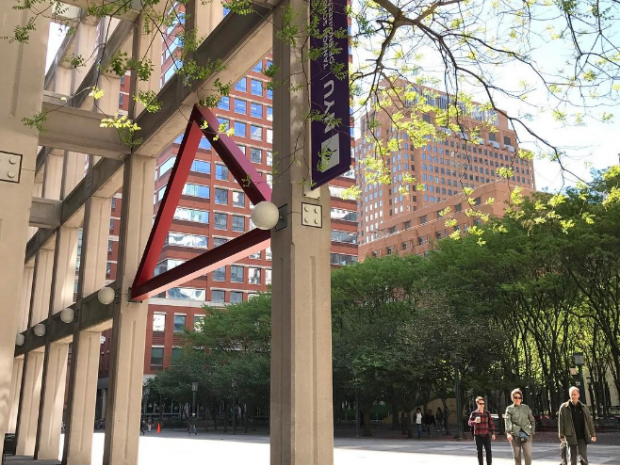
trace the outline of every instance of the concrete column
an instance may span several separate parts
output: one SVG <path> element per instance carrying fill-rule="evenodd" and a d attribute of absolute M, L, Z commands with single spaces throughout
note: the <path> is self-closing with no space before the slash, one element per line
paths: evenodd
<path fill-rule="evenodd" d="M 12 43 L 7 40 L 0 41 L 0 55 L 2 63 L 0 78 L 0 147 L 4 176 L 9 176 L 8 170 L 16 174 L 7 182 L 0 182 L 0 262 L 6 265 L 0 268 L 0 294 L 3 298 L 3 304 L 0 308 L 0 393 L 0 438 L 4 437 L 8 425 L 11 408 L 10 394 L 12 381 L 15 340 L 18 316 L 15 310 L 19 305 L 29 218 L 36 163 L 38 136 L 37 132 L 21 123 L 23 118 L 31 118 L 40 111 L 41 106 L 49 25 L 49 15 L 41 15 L 36 21 L 36 30 L 30 32 L 28 43 Z M 26 26 L 33 15 L 28 11 L 14 10 L 10 2 L 0 2 L 0 37 L 14 35 L 15 26 Z M 11 171 L 8 167 L 12 159 L 16 167 Z M 0 455 L 3 449 L 3 441 L 0 445 Z"/>
<path fill-rule="evenodd" d="M 98 42 L 97 28 L 96 24 L 98 20 L 91 16 L 84 16 L 75 30 L 74 45 L 76 55 L 81 55 L 85 60 L 85 66 L 74 69 L 71 74 L 72 80 L 72 88 L 74 92 L 82 82 L 86 74 L 90 69 L 94 61 L 98 54 L 95 48 Z"/>
<path fill-rule="evenodd" d="M 86 160 L 87 155 L 75 152 L 67 151 L 64 156 L 65 170 L 62 189 L 62 199 L 66 198 L 77 185 L 85 176 Z"/>
<path fill-rule="evenodd" d="M 54 261 L 54 250 L 47 248 L 41 248 L 37 253 L 35 262 L 33 292 L 30 325 L 33 326 L 44 320 L 48 317 L 52 284 L 52 280 Z"/>
<path fill-rule="evenodd" d="M 65 386 L 69 344 L 65 343 L 53 343 L 49 345 L 44 370 L 44 383 L 42 387 L 42 395 L 39 418 L 39 425 L 35 450 L 35 459 L 42 460 L 57 460 L 59 456 L 60 439 L 65 392 Z"/>
<path fill-rule="evenodd" d="M 63 454 L 63 464 L 74 465 L 86 465 L 91 463 L 93 434 L 93 428 L 95 416 L 97 381 L 99 362 L 100 340 L 101 332 L 82 331 L 74 338 L 68 407 L 66 423 L 65 448 Z"/>
<path fill-rule="evenodd" d="M 197 29 L 197 37 L 208 36 L 223 19 L 223 9 L 221 3 L 215 2 L 203 2 L 199 0 L 196 0 L 195 5 L 195 26 Z"/>
<path fill-rule="evenodd" d="M 17 446 L 17 455 L 33 456 L 34 454 L 39 412 L 39 408 L 41 387 L 44 356 L 44 352 L 32 352 L 27 353 L 24 369 L 17 430 L 18 441 Z"/>
<path fill-rule="evenodd" d="M 92 442 L 93 438 L 92 427 L 95 417 L 97 385 L 100 349 L 100 332 L 80 332 L 74 336 L 72 352 L 72 361 L 66 423 L 65 445 L 63 455 L 63 464 L 76 465 L 85 465 L 90 463 L 92 454 Z M 109 220 L 111 212 L 111 199 L 92 197 L 87 201 L 84 223 L 78 296 L 86 296 L 92 294 L 105 285 L 105 277 L 107 258 L 107 245 L 109 233 Z"/>
<path fill-rule="evenodd" d="M 40 169 L 40 171 L 34 175 L 35 177 L 32 192 L 32 197 L 36 197 L 43 198 L 43 175 L 44 169 Z M 30 240 L 36 233 L 39 228 L 33 227 L 28 227 L 28 233 L 27 240 Z"/>
<path fill-rule="evenodd" d="M 19 357 L 14 360 L 12 377 L 11 392 L 9 399 L 13 402 L 9 419 L 8 430 L 9 433 L 15 433 L 16 431 L 17 418 L 19 407 L 19 401 L 20 397 L 24 363 L 24 357 Z"/>
<path fill-rule="evenodd" d="M 120 301 L 114 309 L 111 355 L 110 380 L 103 465 L 135 465 L 138 461 L 138 445 L 143 377 L 143 369 L 148 303 L 128 302 L 128 291 L 136 274 L 139 263 L 151 229 L 155 163 L 155 159 L 133 155 L 125 162 L 124 170 L 122 224 L 120 239 L 119 264 L 117 279 L 117 297 Z"/>
<path fill-rule="evenodd" d="M 25 265 L 23 275 L 22 288 L 18 310 L 18 316 L 17 333 L 22 332 L 28 329 L 28 322 L 31 298 L 32 298 L 32 290 L 34 274 L 34 260 L 32 260 Z"/>
<path fill-rule="evenodd" d="M 49 199 L 60 200 L 61 196 L 63 172 L 63 164 L 64 152 L 56 150 L 52 150 L 49 154 L 45 162 L 43 188 L 43 197 Z"/>
<path fill-rule="evenodd" d="M 316 195 L 312 198 L 304 196 L 304 181 L 310 178 L 308 101 L 306 78 L 309 74 L 309 63 L 303 58 L 301 49 L 291 47 L 275 37 L 275 31 L 282 29 L 284 9 L 292 7 L 301 32 L 307 29 L 308 3 L 302 0 L 290 0 L 282 3 L 276 10 L 274 22 L 273 54 L 275 65 L 281 69 L 281 79 L 290 77 L 290 87 L 298 88 L 297 92 L 291 92 L 289 86 L 279 86 L 274 92 L 274 150 L 290 168 L 282 171 L 274 185 L 272 200 L 278 206 L 287 205 L 287 228 L 272 232 L 273 274 L 270 444 L 272 465 L 331 465 L 333 461 L 332 362 L 330 274 L 330 194 L 327 186 L 320 187 L 320 197 Z M 309 227 L 302 224 L 302 203 L 322 207 L 322 227 Z M 298 37 L 297 44 L 307 43 L 304 37 Z"/>
<path fill-rule="evenodd" d="M 76 276 L 77 254 L 77 249 L 79 232 L 79 228 L 61 227 L 57 235 L 55 254 L 55 276 L 53 282 L 53 291 L 51 299 L 50 315 L 56 314 L 72 304 L 74 300 L 74 293 Z"/>

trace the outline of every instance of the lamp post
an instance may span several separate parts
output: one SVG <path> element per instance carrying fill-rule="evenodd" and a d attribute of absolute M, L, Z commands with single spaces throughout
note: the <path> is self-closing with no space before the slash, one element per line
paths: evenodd
<path fill-rule="evenodd" d="M 195 414 L 196 412 L 196 398 L 198 387 L 198 382 L 192 382 L 192 413 Z"/>
<path fill-rule="evenodd" d="M 574 355 L 574 362 L 578 369 L 579 379 L 579 384 L 580 396 L 584 404 L 586 401 L 585 392 L 584 388 L 583 373 L 582 369 L 584 364 L 584 354 L 581 352 L 575 352 Z"/>
<path fill-rule="evenodd" d="M 457 425 L 457 439 L 463 440 L 464 430 L 463 432 L 462 406 L 461 402 L 460 383 L 460 376 L 459 369 L 460 357 L 456 354 L 453 359 L 453 363 L 455 370 L 455 386 L 456 408 L 456 414 L 455 414 Z"/>
<path fill-rule="evenodd" d="M 147 405 L 148 399 L 150 392 L 150 386 L 146 384 L 143 388 L 143 415 L 146 419 L 147 411 Z"/>

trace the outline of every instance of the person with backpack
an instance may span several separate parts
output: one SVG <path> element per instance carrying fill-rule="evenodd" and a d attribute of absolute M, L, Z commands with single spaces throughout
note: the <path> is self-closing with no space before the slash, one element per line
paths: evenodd
<path fill-rule="evenodd" d="M 535 420 L 531 410 L 528 406 L 522 403 L 523 395 L 521 390 L 517 388 L 512 391 L 511 396 L 513 404 L 507 407 L 505 415 L 505 426 L 507 438 L 511 444 L 515 461 L 515 465 L 521 465 L 521 457 L 524 455 L 525 465 L 530 465 L 532 461 L 532 440 L 535 433 Z"/>
<path fill-rule="evenodd" d="M 471 412 L 468 422 L 468 425 L 473 428 L 473 433 L 476 444 L 479 465 L 483 465 L 483 448 L 485 449 L 486 455 L 486 461 L 487 465 L 492 465 L 492 460 L 491 441 L 496 439 L 494 422 L 489 411 L 485 409 L 485 398 L 480 396 L 476 398 L 477 409 Z"/>

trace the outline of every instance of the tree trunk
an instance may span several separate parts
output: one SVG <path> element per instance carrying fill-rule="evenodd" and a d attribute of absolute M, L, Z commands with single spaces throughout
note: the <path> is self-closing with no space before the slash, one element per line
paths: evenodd
<path fill-rule="evenodd" d="M 248 414 L 247 404 L 244 404 L 243 413 L 244 431 L 244 433 L 248 434 L 248 429 L 247 412 Z"/>
<path fill-rule="evenodd" d="M 391 407 L 392 413 L 392 424 L 391 428 L 392 430 L 396 430 L 400 429 L 399 412 L 397 403 L 393 400 L 392 401 Z"/>
<path fill-rule="evenodd" d="M 227 433 L 228 427 L 229 418 L 228 403 L 226 400 L 224 403 L 224 432 Z"/>
<path fill-rule="evenodd" d="M 364 428 L 363 436 L 366 437 L 370 437 L 372 436 L 371 425 L 371 409 L 369 406 L 365 406 L 364 408 L 362 417 L 364 425 L 363 424 Z"/>
<path fill-rule="evenodd" d="M 413 431 L 411 417 L 411 413 L 408 409 L 405 414 L 405 421 L 407 433 L 407 438 L 412 440 L 413 436 Z"/>

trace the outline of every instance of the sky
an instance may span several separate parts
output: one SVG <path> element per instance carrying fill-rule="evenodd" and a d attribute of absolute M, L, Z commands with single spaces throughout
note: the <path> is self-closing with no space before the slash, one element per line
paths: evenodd
<path fill-rule="evenodd" d="M 563 127 L 548 114 L 534 115 L 531 122 L 536 131 L 551 142 L 566 147 L 565 167 L 579 178 L 586 181 L 591 179 L 590 173 L 592 169 L 600 170 L 619 163 L 620 153 L 620 113 L 609 123 L 590 121 L 584 127 Z M 574 176 L 563 176 L 559 165 L 555 162 L 537 158 L 534 162 L 536 189 L 554 192 L 575 184 L 576 180 Z M 497 79 L 504 87 L 517 89 L 522 75 L 521 70 L 516 65 L 504 67 L 498 71 Z M 53 22 L 51 26 L 46 69 L 50 66 L 64 37 L 64 30 Z M 524 105 L 506 98 L 499 100 L 500 107 L 513 116 L 524 110 Z M 546 47 L 537 59 L 554 66 L 562 53 L 554 53 L 553 47 Z M 547 98 L 545 91 L 536 90 L 533 97 L 539 101 Z M 619 108 L 605 108 L 610 113 L 618 113 Z M 354 53 L 354 59 L 363 59 L 364 54 Z M 522 143 L 520 147 L 533 149 L 532 144 Z"/>

